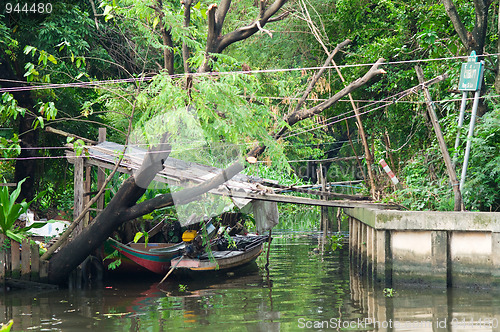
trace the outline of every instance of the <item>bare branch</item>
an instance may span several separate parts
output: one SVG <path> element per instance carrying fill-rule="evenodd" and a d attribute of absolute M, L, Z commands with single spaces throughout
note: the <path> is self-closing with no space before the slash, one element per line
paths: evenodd
<path fill-rule="evenodd" d="M 300 121 L 311 117 L 322 112 L 324 110 L 330 107 L 347 94 L 364 85 L 372 78 L 377 75 L 383 74 L 387 73 L 384 70 L 379 68 L 380 64 L 385 61 L 383 58 L 380 58 L 370 69 L 363 77 L 359 78 L 351 83 L 346 87 L 339 91 L 334 96 L 312 108 L 304 110 L 299 110 L 289 115 L 285 121 L 286 121 L 290 126 Z"/>
<path fill-rule="evenodd" d="M 221 33 L 225 18 L 229 9 L 231 5 L 231 0 L 222 0 L 219 5 L 218 9 L 216 13 L 216 28 L 215 32 L 216 32 L 218 36 Z"/>
<path fill-rule="evenodd" d="M 261 28 L 265 26 L 271 18 L 271 17 L 277 13 L 286 2 L 288 0 L 277 0 L 263 12 L 260 19 L 253 22 L 247 26 L 239 28 L 223 36 L 222 37 L 218 46 L 217 51 L 219 53 L 221 52 L 230 45 L 236 42 L 247 38 L 259 31 L 259 23 Z M 284 15 L 281 19 L 285 17 Z"/>
<path fill-rule="evenodd" d="M 333 58 L 338 52 L 338 51 L 351 42 L 351 41 L 347 39 L 343 42 L 337 45 L 335 49 L 330 54 L 320 70 L 317 72 L 309 84 L 307 88 L 304 92 L 301 98 L 298 102 L 295 108 L 294 112 L 297 112 L 301 107 L 311 92 L 318 80 L 326 69 L 328 65 Z"/>

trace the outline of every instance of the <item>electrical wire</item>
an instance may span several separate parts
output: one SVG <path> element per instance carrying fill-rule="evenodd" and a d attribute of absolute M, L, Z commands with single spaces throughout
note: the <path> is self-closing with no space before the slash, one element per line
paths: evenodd
<path fill-rule="evenodd" d="M 91 82 L 81 82 L 58 84 L 49 84 L 4 88 L 0 88 L 0 93 L 7 92 L 13 92 L 30 90 L 53 89 L 71 87 L 80 87 L 84 88 L 97 87 L 100 85 L 151 81 L 155 77 L 141 77 L 139 78 L 133 78 L 95 81 Z M 323 67 L 302 67 L 300 68 L 276 69 L 241 71 L 198 73 L 188 75 L 200 76 L 204 75 L 211 76 L 215 75 L 244 74 L 272 73 L 305 70 L 316 70 Z M 399 93 L 379 101 L 363 100 L 357 100 L 357 102 L 365 102 L 370 104 L 362 106 L 360 109 L 369 107 L 379 103 L 384 103 L 384 104 L 359 114 L 361 115 L 367 114 L 387 106 L 405 101 L 398 100 L 412 93 L 411 91 L 394 100 Z M 324 124 L 305 130 L 292 132 L 292 134 L 281 138 L 288 138 L 325 127 L 355 117 L 355 115 L 347 116 L 339 119 L 339 117 L 354 112 L 349 111 L 326 119 L 322 122 L 331 121 Z M 436 61 L 465 59 L 469 56 L 457 56 L 440 58 L 384 62 L 379 65 L 392 65 L 408 63 L 416 63 Z M 7 160 L 55 159 L 66 158 L 66 156 L 45 156 L 41 157 L 7 158 L 0 158 L 0 161 Z M 374 63 L 365 63 L 363 64 L 341 65 L 335 67 L 342 68 L 370 66 L 374 65 Z M 32 148 L 24 147 L 25 150 L 34 149 L 67 149 L 67 147 L 36 147 Z M 434 103 L 440 103 L 461 101 L 461 98 L 434 101 Z M 0 81 L 14 83 L 19 83 L 26 84 L 26 82 L 0 78 Z M 261 97 L 259 98 L 280 99 L 298 99 L 300 98 L 280 97 Z M 481 99 L 487 99 L 499 97 L 500 95 L 482 96 Z M 481 55 L 482 58 L 499 55 L 500 53 Z M 185 74 L 170 75 L 175 78 L 187 76 Z M 249 143 L 231 144 L 232 145 L 252 145 L 256 142 Z M 328 143 L 319 143 L 322 144 L 329 144 L 340 143 L 340 141 Z M 16 149 L 18 148 L 0 148 L 2 150 Z M 326 68 L 336 68 L 333 66 L 327 66 Z M 319 101 L 324 99 L 310 99 Z M 339 100 L 342 101 L 349 102 L 349 100 Z M 467 98 L 468 101 L 474 98 Z M 309 144 L 313 146 L 318 144 Z M 210 147 L 201 147 L 209 149 Z M 333 119 L 339 120 L 329 121 Z M 200 150 L 200 147 L 195 148 Z M 314 124 L 308 126 L 314 126 Z"/>
<path fill-rule="evenodd" d="M 101 85 L 110 84 L 128 83 L 139 82 L 144 82 L 153 80 L 155 76 L 150 76 L 148 77 L 128 78 L 124 79 L 104 80 L 89 82 L 80 82 L 56 84 L 52 83 L 41 85 L 35 85 L 16 87 L 0 88 L 0 93 L 32 90 L 65 88 L 72 87 L 81 87 L 88 88 Z M 212 76 L 240 74 L 252 74 L 275 73 L 298 71 L 318 70 L 324 68 L 328 69 L 341 68 L 351 68 L 368 66 L 372 66 L 376 63 L 364 63 L 360 64 L 352 64 L 332 66 L 320 67 L 319 66 L 311 67 L 288 68 L 241 71 L 213 72 L 201 73 L 179 74 L 170 75 L 171 78 L 180 78 L 188 76 L 196 77 L 203 76 Z M 460 60 L 467 59 L 469 56 L 455 56 L 453 57 L 445 57 L 429 59 L 406 60 L 383 62 L 378 65 L 384 66 L 401 64 L 418 63 L 451 60 Z M 490 54 L 480 55 L 479 57 L 483 58 L 500 55 L 500 53 Z M 12 80 L 0 79 L 0 81 L 12 82 Z M 21 83 L 26 84 L 26 82 L 18 81 Z"/>

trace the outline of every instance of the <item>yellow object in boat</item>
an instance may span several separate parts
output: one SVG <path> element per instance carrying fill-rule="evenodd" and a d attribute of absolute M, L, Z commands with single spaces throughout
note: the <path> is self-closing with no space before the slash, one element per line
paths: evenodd
<path fill-rule="evenodd" d="M 184 232 L 182 236 L 182 240 L 185 242 L 191 242 L 197 235 L 197 231 L 193 230 L 188 230 Z"/>

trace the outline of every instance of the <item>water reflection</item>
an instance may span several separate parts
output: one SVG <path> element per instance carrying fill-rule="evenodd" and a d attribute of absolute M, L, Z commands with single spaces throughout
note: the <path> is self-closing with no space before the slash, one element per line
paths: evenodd
<path fill-rule="evenodd" d="M 499 319 L 499 294 L 478 290 L 395 289 L 394 297 L 390 298 L 385 296 L 382 288 L 350 270 L 347 250 L 332 253 L 326 246 L 323 256 L 318 250 L 318 234 L 289 233 L 274 236 L 270 258 L 269 275 L 264 268 L 266 255 L 261 256 L 255 265 L 233 273 L 195 279 L 182 279 L 170 278 L 158 288 L 158 276 L 144 276 L 107 280 L 102 287 L 83 290 L 67 290 L 36 292 L 8 292 L 0 295 L 0 322 L 14 318 L 14 331 L 86 331 L 90 329 L 114 331 L 168 331 L 182 329 L 198 330 L 249 331 L 276 331 L 341 330 L 342 323 L 372 322 L 372 324 L 346 326 L 351 330 L 374 330 L 374 322 L 379 322 L 380 331 L 456 331 L 460 325 L 451 326 L 452 320 L 469 322 L 472 318 L 476 323 L 481 318 Z M 430 326 L 407 328 L 383 326 L 384 322 L 407 321 L 432 322 Z M 437 323 L 446 319 L 447 327 L 438 328 Z M 500 331 L 492 327 L 481 331 Z"/>
<path fill-rule="evenodd" d="M 381 286 L 373 283 L 371 279 L 366 276 L 360 276 L 355 270 L 351 270 L 350 278 L 351 296 L 355 303 L 367 316 L 366 325 L 379 331 L 500 331 L 500 290 L 470 289 L 459 289 L 455 288 L 443 289 L 408 287 L 399 286 L 395 289 L 385 289 Z"/>

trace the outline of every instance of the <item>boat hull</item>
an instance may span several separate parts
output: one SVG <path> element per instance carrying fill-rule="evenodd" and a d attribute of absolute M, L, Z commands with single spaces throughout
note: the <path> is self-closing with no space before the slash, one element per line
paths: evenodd
<path fill-rule="evenodd" d="M 175 257 L 180 255 L 184 247 L 183 243 L 171 245 L 173 244 L 148 243 L 147 245 L 143 244 L 135 244 L 131 246 L 120 243 L 112 239 L 108 239 L 105 244 L 107 254 L 111 251 L 116 250 L 125 257 L 136 264 L 154 273 L 160 274 L 164 274 L 169 270 L 171 261 Z M 161 247 L 168 250 L 159 251 L 155 252 L 153 249 L 157 249 Z M 140 250 L 139 247 L 143 247 Z"/>
<path fill-rule="evenodd" d="M 205 259 L 182 257 L 174 258 L 171 263 L 172 265 L 177 267 L 175 273 L 182 273 L 190 271 L 193 272 L 220 271 L 232 269 L 240 267 L 252 262 L 262 253 L 263 244 L 261 243 L 250 249 L 243 251 L 236 250 L 218 251 L 214 251 L 213 254 L 216 260 L 207 258 Z"/>

